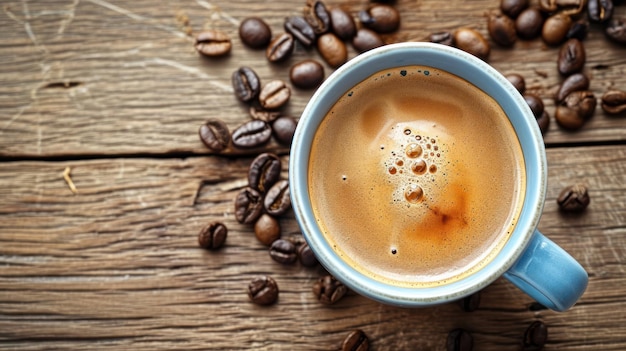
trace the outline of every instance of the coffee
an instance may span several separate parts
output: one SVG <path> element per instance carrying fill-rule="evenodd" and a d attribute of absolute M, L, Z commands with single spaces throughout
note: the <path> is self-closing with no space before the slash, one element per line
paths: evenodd
<path fill-rule="evenodd" d="M 371 278 L 399 286 L 419 287 L 443 285 L 460 279 L 484 267 L 506 243 L 520 213 L 525 191 L 525 165 L 518 139 L 505 113 L 493 99 L 463 79 L 446 72 L 423 66 L 406 66 L 378 72 L 347 91 L 328 112 L 315 135 L 309 160 L 308 189 L 314 214 L 324 236 L 334 250 L 353 268 Z"/>

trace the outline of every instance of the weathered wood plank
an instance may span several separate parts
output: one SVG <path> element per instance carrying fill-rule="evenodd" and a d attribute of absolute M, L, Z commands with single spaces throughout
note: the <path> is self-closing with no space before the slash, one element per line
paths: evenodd
<path fill-rule="evenodd" d="M 264 53 L 244 48 L 237 35 L 237 23 L 243 18 L 254 15 L 264 18 L 276 33 L 281 32 L 285 16 L 299 14 L 304 2 L 283 0 L 259 3 L 251 0 L 162 2 L 143 0 L 128 2 L 101 0 L 54 0 L 45 2 L 5 1 L 0 16 L 3 35 L 0 39 L 0 77 L 0 156 L 25 157 L 118 154 L 207 153 L 196 134 L 199 125 L 207 118 L 222 118 L 233 128 L 247 120 L 247 109 L 233 97 L 230 81 L 230 73 L 242 65 L 253 67 L 264 81 L 277 78 L 287 80 L 289 65 L 306 57 L 320 58 L 315 50 L 297 49 L 294 57 L 284 64 L 272 65 L 265 60 Z M 399 33 L 385 37 L 387 42 L 422 40 L 431 32 L 467 26 L 476 28 L 486 35 L 485 11 L 498 7 L 495 0 L 441 2 L 434 0 L 418 1 L 397 1 L 403 22 Z M 544 98 L 549 112 L 554 113 L 551 97 L 560 81 L 555 62 L 558 49 L 546 47 L 539 39 L 528 42 L 518 42 L 513 50 L 494 47 L 490 62 L 503 73 L 517 72 L 527 77 L 529 89 Z M 586 71 L 592 78 L 591 88 L 598 97 L 610 87 L 626 89 L 626 49 L 606 41 L 599 28 L 593 27 L 586 42 L 588 60 Z M 584 130 L 574 133 L 563 131 L 553 122 L 546 139 L 549 144 L 587 141 L 624 140 L 626 133 L 625 118 L 605 116 L 598 107 L 595 116 Z M 187 29 L 197 32 L 204 28 L 219 28 L 230 34 L 234 41 L 233 53 L 225 59 L 206 60 L 195 53 Z M 299 116 L 312 92 L 295 89 L 293 99 L 283 113 Z M 364 8 L 367 2 L 328 0 L 328 5 L 343 6 L 354 14 Z M 626 15 L 626 7 L 621 6 L 616 13 Z M 187 27 L 181 19 L 184 15 L 190 20 Z"/>
<path fill-rule="evenodd" d="M 549 349 L 588 350 L 622 350 L 626 348 L 626 280 L 624 260 L 626 248 L 626 190 L 626 150 L 623 146 L 549 149 L 549 192 L 540 229 L 581 261 L 590 274 L 590 286 L 578 305 L 566 313 L 528 310 L 531 300 L 501 278 L 484 290 L 480 309 L 470 314 L 453 304 L 417 310 L 385 306 L 353 294 L 331 307 L 316 302 L 310 287 L 323 270 L 277 264 L 269 258 L 266 247 L 257 242 L 250 227 L 238 224 L 233 217 L 233 197 L 246 182 L 246 171 L 251 158 L 195 157 L 184 159 L 109 159 L 56 162 L 9 162 L 0 167 L 0 314 L 0 349 L 42 350 L 47 349 L 132 349 L 136 350 L 161 349 L 337 349 L 346 332 L 359 327 L 369 335 L 376 350 L 422 349 L 444 350 L 447 332 L 459 326 L 472 331 L 478 350 L 516 350 L 527 324 L 539 319 L 549 324 Z M 555 199 L 562 187 L 579 181 L 588 184 L 593 203 L 581 216 L 565 216 L 557 210 Z M 248 282 L 257 274 L 271 274 L 282 289 L 278 303 L 265 309 L 249 303 L 245 290 Z M 198 249 L 195 236 L 203 223 L 221 219 L 230 229 L 226 247 L 216 253 Z M 285 236 L 298 230 L 292 214 L 280 220 Z M 73 195 L 62 177 L 65 167 L 71 167 L 71 177 L 79 193 Z M 196 193 L 202 180 L 205 185 Z"/>

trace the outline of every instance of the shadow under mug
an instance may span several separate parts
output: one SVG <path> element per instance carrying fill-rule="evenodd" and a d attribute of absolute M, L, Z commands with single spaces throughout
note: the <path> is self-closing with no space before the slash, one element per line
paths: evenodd
<path fill-rule="evenodd" d="M 472 294 L 487 286 L 499 277 L 503 276 L 542 305 L 557 311 L 565 311 L 575 304 L 585 291 L 588 281 L 587 274 L 580 264 L 560 247 L 540 233 L 537 229 L 545 200 L 547 177 L 547 163 L 543 139 L 533 115 L 525 100 L 507 79 L 485 62 L 458 49 L 438 44 L 413 42 L 387 45 L 359 55 L 334 71 L 317 90 L 307 105 L 300 119 L 292 143 L 289 164 L 290 194 L 295 215 L 306 240 L 320 262 L 330 273 L 350 288 L 360 294 L 383 303 L 407 307 L 427 306 L 450 302 Z M 451 73 L 470 82 L 498 102 L 513 126 L 521 146 L 526 167 L 526 193 L 518 222 L 508 241 L 492 261 L 476 272 L 451 283 L 434 287 L 414 288 L 402 287 L 386 284 L 364 275 L 343 261 L 326 240 L 317 224 L 311 205 L 308 189 L 308 170 L 311 147 L 316 131 L 329 110 L 341 96 L 364 79 L 381 70 L 408 65 L 428 66 Z"/>

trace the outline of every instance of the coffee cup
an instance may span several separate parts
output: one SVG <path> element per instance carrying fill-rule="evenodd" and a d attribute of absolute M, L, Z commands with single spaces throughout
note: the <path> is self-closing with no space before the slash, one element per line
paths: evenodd
<path fill-rule="evenodd" d="M 330 75 L 311 98 L 300 119 L 292 143 L 289 164 L 290 193 L 295 215 L 306 240 L 320 262 L 332 275 L 357 293 L 383 303 L 407 307 L 422 307 L 450 302 L 477 292 L 502 276 L 543 305 L 557 311 L 565 311 L 575 304 L 585 291 L 589 277 L 581 265 L 565 251 L 537 230 L 545 201 L 548 165 L 542 136 L 531 111 L 523 98 L 508 80 L 487 63 L 458 49 L 438 44 L 413 42 L 387 45 L 364 53 L 347 62 Z"/>

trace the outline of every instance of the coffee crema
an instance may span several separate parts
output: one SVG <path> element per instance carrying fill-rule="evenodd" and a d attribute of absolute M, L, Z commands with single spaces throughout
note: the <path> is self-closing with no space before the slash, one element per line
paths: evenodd
<path fill-rule="evenodd" d="M 405 66 L 378 72 L 347 91 L 328 112 L 315 135 L 309 161 L 308 188 L 315 217 L 325 238 L 345 262 L 368 277 L 396 286 L 423 287 L 447 284 L 461 279 L 489 263 L 506 243 L 519 217 L 525 193 L 525 167 L 521 147 L 511 123 L 497 102 L 472 84 L 450 73 L 424 66 Z"/>

